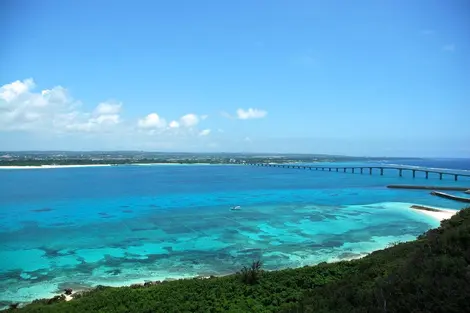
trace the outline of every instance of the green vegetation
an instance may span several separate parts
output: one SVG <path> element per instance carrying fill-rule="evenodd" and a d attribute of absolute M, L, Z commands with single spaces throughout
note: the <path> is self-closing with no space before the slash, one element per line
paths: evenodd
<path fill-rule="evenodd" d="M 316 155 L 302 154 L 264 154 L 218 153 L 166 153 L 134 151 L 92 152 L 72 152 L 68 151 L 32 152 L 0 152 L 0 166 L 30 166 L 53 165 L 79 165 L 102 164 L 113 164 L 120 165 L 142 163 L 194 164 L 199 163 L 219 164 L 248 163 L 299 163 L 332 162 L 363 161 L 383 160 L 385 158 L 365 158 L 342 156 Z M 387 158 L 391 160 L 394 158 Z"/>
<path fill-rule="evenodd" d="M 237 274 L 241 279 L 242 282 L 246 284 L 252 285 L 258 283 L 260 278 L 261 272 L 262 262 L 258 260 L 259 261 L 253 261 L 252 265 L 250 267 L 244 266 L 244 268 L 238 273 Z"/>
<path fill-rule="evenodd" d="M 199 163 L 220 164 L 224 164 L 229 163 L 229 160 L 219 159 L 221 160 L 203 159 L 180 159 L 176 160 L 166 159 L 140 159 L 136 160 L 132 159 L 104 159 L 100 160 L 86 159 L 51 159 L 43 160 L 27 159 L 22 160 L 16 160 L 0 161 L 0 166 L 31 166 L 54 165 L 93 165 L 106 164 L 121 165 L 144 164 L 153 164 L 157 163 L 174 164 L 195 164 Z"/>
<path fill-rule="evenodd" d="M 439 228 L 431 230 L 412 242 L 396 244 L 392 247 L 371 254 L 363 259 L 329 264 L 323 263 L 316 266 L 269 272 L 261 271 L 261 263 L 256 262 L 235 275 L 217 278 L 178 280 L 145 287 L 124 287 L 120 288 L 102 287 L 84 294 L 75 300 L 68 302 L 56 299 L 50 304 L 43 300 L 12 311 L 24 313 L 33 312 L 224 312 L 344 312 L 352 313 L 361 312 L 470 312 L 470 302 L 467 298 L 470 292 L 470 207 L 461 211 L 451 219 L 443 222 Z"/>

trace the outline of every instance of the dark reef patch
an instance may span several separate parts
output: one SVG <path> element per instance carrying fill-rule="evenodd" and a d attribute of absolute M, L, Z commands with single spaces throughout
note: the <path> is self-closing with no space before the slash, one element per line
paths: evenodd
<path fill-rule="evenodd" d="M 122 273 L 123 272 L 119 269 L 114 269 L 110 270 L 104 272 L 106 273 L 114 276 L 116 276 Z"/>
<path fill-rule="evenodd" d="M 162 248 L 166 250 L 170 253 L 174 252 L 173 251 L 173 248 L 170 246 L 166 246 Z"/>
<path fill-rule="evenodd" d="M 59 222 L 57 223 L 50 224 L 50 226 L 59 227 L 71 226 L 75 224 L 68 222 Z"/>
<path fill-rule="evenodd" d="M 42 247 L 37 248 L 45 252 L 45 256 L 51 258 L 59 257 L 65 255 L 58 252 L 62 249 L 55 249 L 42 246 Z"/>
<path fill-rule="evenodd" d="M 38 212 L 36 213 L 45 212 L 49 212 L 55 210 L 51 208 L 46 208 L 48 207 L 44 208 L 29 210 L 32 212 Z"/>

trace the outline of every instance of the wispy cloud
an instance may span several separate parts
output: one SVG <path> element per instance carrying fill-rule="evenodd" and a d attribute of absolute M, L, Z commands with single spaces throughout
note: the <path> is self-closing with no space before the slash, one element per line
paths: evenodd
<path fill-rule="evenodd" d="M 205 129 L 199 132 L 199 136 L 206 136 L 210 134 L 211 132 L 211 130 L 209 129 Z"/>
<path fill-rule="evenodd" d="M 447 44 L 442 47 L 442 50 L 449 52 L 454 52 L 456 48 L 456 47 L 453 43 L 451 44 Z"/>
<path fill-rule="evenodd" d="M 263 118 L 267 115 L 267 111 L 262 110 L 254 108 L 250 108 L 247 110 L 241 109 L 241 108 L 237 110 L 237 115 L 238 119 L 244 119 L 242 120 L 249 119 L 254 119 Z"/>
<path fill-rule="evenodd" d="M 238 108 L 235 115 L 233 115 L 229 113 L 224 111 L 220 112 L 221 116 L 222 116 L 229 119 L 238 119 L 242 120 L 253 119 L 258 119 L 266 117 L 268 113 L 267 111 L 255 108 L 249 108 L 245 110 L 246 109 Z"/>

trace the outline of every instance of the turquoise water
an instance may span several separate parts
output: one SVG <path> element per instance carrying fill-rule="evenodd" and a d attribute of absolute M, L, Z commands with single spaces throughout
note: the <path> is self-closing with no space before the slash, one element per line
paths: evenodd
<path fill-rule="evenodd" d="M 385 247 L 392 242 L 410 240 L 439 223 L 434 219 L 409 209 L 410 202 L 457 209 L 463 205 L 451 201 L 430 196 L 428 191 L 393 190 L 385 188 L 386 184 L 406 183 L 456 185 L 470 186 L 470 179 L 460 181 L 401 177 L 392 172 L 384 176 L 244 166 L 136 166 L 53 169 L 0 170 L 0 302 L 29 301 L 39 297 L 51 296 L 67 286 L 77 289 L 99 285 L 123 285 L 138 282 L 197 276 L 222 275 L 236 271 L 253 260 L 260 258 L 268 269 L 295 267 L 322 262 L 354 258 Z M 242 206 L 238 212 L 229 209 L 236 205 Z"/>

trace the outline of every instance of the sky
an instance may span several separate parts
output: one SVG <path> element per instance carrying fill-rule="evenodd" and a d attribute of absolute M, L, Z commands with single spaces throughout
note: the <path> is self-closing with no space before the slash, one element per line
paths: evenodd
<path fill-rule="evenodd" d="M 124 1 L 2 0 L 0 7 L 0 150 L 134 150 L 188 152 L 246 152 L 315 153 L 372 156 L 470 157 L 470 0 L 437 1 L 433 0 L 283 1 L 272 0 L 208 1 Z"/>

